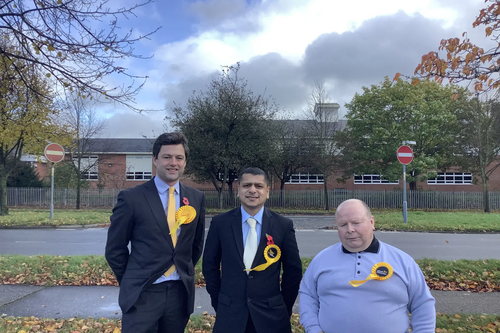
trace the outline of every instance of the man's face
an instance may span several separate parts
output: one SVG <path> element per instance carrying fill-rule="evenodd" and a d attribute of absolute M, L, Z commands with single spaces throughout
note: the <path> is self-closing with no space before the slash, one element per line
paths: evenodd
<path fill-rule="evenodd" d="M 173 186 L 179 179 L 182 175 L 184 171 L 186 164 L 186 160 L 184 148 L 182 144 L 175 145 L 163 145 L 160 150 L 157 158 L 153 157 L 153 163 L 156 168 L 156 174 L 159 178 L 170 186 Z"/>
<path fill-rule="evenodd" d="M 269 188 L 266 183 L 263 175 L 243 174 L 238 187 L 238 196 L 240 199 L 242 205 L 246 212 L 253 216 L 263 207 L 265 202 L 269 197 Z"/>
<path fill-rule="evenodd" d="M 354 201 L 352 202 L 345 202 L 337 213 L 336 222 L 339 237 L 342 244 L 349 252 L 359 252 L 364 250 L 369 247 L 373 239 L 374 223 L 374 217 L 368 215 L 366 210 L 362 203 Z"/>

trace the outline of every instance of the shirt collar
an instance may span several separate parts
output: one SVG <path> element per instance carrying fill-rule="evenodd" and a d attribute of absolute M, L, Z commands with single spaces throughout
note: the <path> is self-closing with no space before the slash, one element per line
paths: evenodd
<path fill-rule="evenodd" d="M 379 253 L 378 252 L 380 244 L 378 240 L 374 236 L 372 241 L 368 248 L 362 251 L 359 252 Z M 347 250 L 343 245 L 342 247 L 342 251 L 345 253 L 354 253 L 356 252 L 351 252 Z"/>
<path fill-rule="evenodd" d="M 252 217 L 259 223 L 262 224 L 262 220 L 264 208 L 263 206 L 256 215 Z M 242 206 L 239 208 L 241 209 L 242 219 L 242 223 L 245 223 L 248 218 L 252 216 L 246 212 Z"/>
<path fill-rule="evenodd" d="M 155 187 L 156 185 L 157 189 L 160 194 L 163 194 L 168 191 L 168 190 L 170 186 L 167 184 L 162 180 L 159 177 L 155 176 L 154 179 Z M 179 187 L 180 189 L 179 181 L 172 186 L 175 188 L 176 193 L 180 194 Z"/>

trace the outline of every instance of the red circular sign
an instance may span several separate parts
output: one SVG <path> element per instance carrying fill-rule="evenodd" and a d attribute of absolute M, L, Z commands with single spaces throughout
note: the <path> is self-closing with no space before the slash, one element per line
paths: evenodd
<path fill-rule="evenodd" d="M 408 164 L 412 161 L 413 157 L 413 153 L 412 149 L 408 146 L 401 146 L 397 151 L 397 157 L 399 161 L 403 164 Z"/>
<path fill-rule="evenodd" d="M 56 163 L 62 161 L 64 158 L 64 150 L 62 146 L 53 142 L 45 147 L 44 154 L 47 159 L 51 162 Z"/>

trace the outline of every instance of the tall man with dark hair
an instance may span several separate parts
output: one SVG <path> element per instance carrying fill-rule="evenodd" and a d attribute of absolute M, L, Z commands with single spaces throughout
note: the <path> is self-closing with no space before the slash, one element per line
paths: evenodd
<path fill-rule="evenodd" d="M 200 258 L 203 246 L 205 223 L 205 200 L 204 193 L 178 182 L 184 171 L 189 152 L 188 141 L 182 133 L 175 132 L 160 134 L 153 146 L 153 163 L 156 168 L 156 176 L 148 182 L 130 189 L 120 192 L 111 219 L 105 253 L 106 258 L 120 285 L 119 304 L 123 312 L 122 325 L 122 332 L 127 333 L 155 332 L 168 333 L 183 333 L 194 307 L 194 266 Z"/>
<path fill-rule="evenodd" d="M 264 203 L 269 197 L 269 180 L 267 174 L 261 169 L 252 167 L 243 170 L 238 179 L 238 195 L 241 202 L 241 206 L 226 213 L 213 217 L 207 238 L 203 258 L 203 272 L 206 282 L 207 290 L 211 297 L 212 305 L 217 312 L 213 333 L 287 333 L 291 332 L 290 318 L 302 275 L 302 267 L 292 221 L 264 207 Z M 280 283 L 280 269 L 284 272 Z"/>

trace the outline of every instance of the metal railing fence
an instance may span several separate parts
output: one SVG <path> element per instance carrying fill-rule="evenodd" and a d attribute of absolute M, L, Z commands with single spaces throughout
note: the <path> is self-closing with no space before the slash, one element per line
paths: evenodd
<path fill-rule="evenodd" d="M 441 209 L 445 210 L 468 209 L 483 209 L 483 192 L 447 191 L 409 191 L 407 193 L 408 209 Z M 402 191 L 337 190 L 329 190 L 329 203 L 332 208 L 337 206 L 346 199 L 355 198 L 363 200 L 372 208 L 401 208 L 403 199 Z M 278 207 L 312 209 L 322 209 L 324 205 L 324 190 L 286 190 L 282 192 L 274 189 L 270 194 L 270 198 L 266 203 L 267 207 L 274 208 Z M 7 202 L 9 207 L 19 207 L 50 208 L 50 188 L 7 188 Z M 114 189 L 81 189 L 81 208 L 112 208 L 115 204 L 120 190 Z M 74 208 L 76 204 L 76 190 L 70 189 L 54 189 L 54 206 L 60 208 Z M 206 197 L 206 207 L 211 208 L 218 208 L 219 198 L 217 191 L 212 189 L 202 189 Z M 233 193 L 224 192 L 222 200 L 224 209 L 239 206 L 239 198 Z M 490 210 L 500 210 L 500 191 L 489 192 Z"/>

